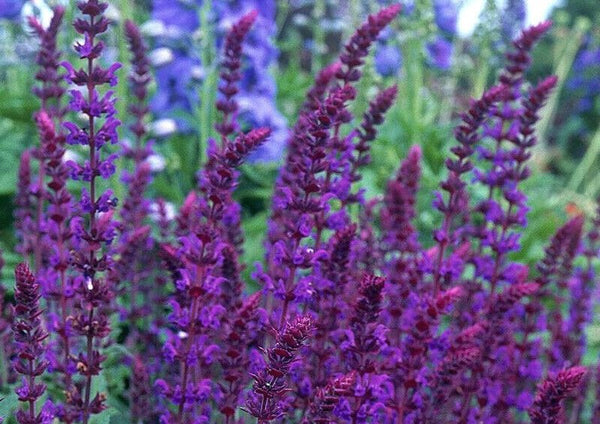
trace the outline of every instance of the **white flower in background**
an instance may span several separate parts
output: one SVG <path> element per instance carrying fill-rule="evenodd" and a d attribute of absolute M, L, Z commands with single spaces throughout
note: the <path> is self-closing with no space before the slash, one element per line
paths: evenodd
<path fill-rule="evenodd" d="M 146 36 L 153 37 L 163 36 L 167 31 L 166 27 L 162 21 L 158 20 L 154 20 L 150 19 L 140 26 L 140 30 L 142 34 Z"/>
<path fill-rule="evenodd" d="M 21 11 L 21 15 L 23 19 L 23 27 L 29 31 L 28 17 L 33 16 L 41 23 L 44 28 L 48 27 L 53 16 L 53 12 L 51 6 L 47 4 L 44 0 L 30 0 L 25 3 Z"/>
<path fill-rule="evenodd" d="M 105 17 L 109 19 L 111 22 L 115 22 L 117 23 L 122 21 L 122 16 L 120 10 L 116 7 L 110 2 L 109 2 L 106 10 L 104 13 Z"/>
<path fill-rule="evenodd" d="M 154 153 L 146 158 L 145 162 L 150 166 L 150 168 L 153 172 L 157 172 L 161 171 L 165 168 L 166 164 L 166 161 L 164 157 L 158 154 Z"/>
<path fill-rule="evenodd" d="M 177 124 L 174 119 L 167 118 L 163 118 L 165 119 L 160 119 L 151 124 L 151 129 L 153 134 L 160 137 L 167 136 L 173 133 L 177 130 Z"/>
<path fill-rule="evenodd" d="M 73 161 L 79 163 L 80 163 L 82 159 L 81 155 L 80 155 L 73 150 L 71 149 L 70 149 L 65 150 L 65 151 L 62 159 L 64 163 L 68 161 Z"/>
<path fill-rule="evenodd" d="M 166 215 L 166 219 L 170 221 L 175 219 L 176 213 L 176 209 L 173 203 L 169 202 L 164 202 L 165 211 Z M 157 222 L 160 218 L 159 212 L 160 208 L 158 202 L 154 202 L 150 204 L 150 217 L 153 221 Z"/>
<path fill-rule="evenodd" d="M 140 30 L 143 35 L 150 37 L 161 37 L 169 39 L 177 39 L 181 38 L 185 34 L 178 27 L 171 25 L 167 26 L 162 20 L 151 19 L 146 22 L 140 26 Z"/>
<path fill-rule="evenodd" d="M 161 66 L 171 62 L 174 58 L 174 55 L 171 49 L 167 47 L 160 47 L 153 50 L 149 53 L 149 59 L 151 63 L 155 66 Z"/>
<path fill-rule="evenodd" d="M 191 74 L 192 78 L 202 81 L 205 78 L 206 74 L 204 67 L 203 67 L 199 65 L 197 66 L 193 66 L 191 69 Z"/>
<path fill-rule="evenodd" d="M 120 138 L 120 141 L 123 146 L 127 148 L 131 148 L 133 147 L 133 143 L 131 139 L 131 138 L 125 136 L 125 137 Z"/>

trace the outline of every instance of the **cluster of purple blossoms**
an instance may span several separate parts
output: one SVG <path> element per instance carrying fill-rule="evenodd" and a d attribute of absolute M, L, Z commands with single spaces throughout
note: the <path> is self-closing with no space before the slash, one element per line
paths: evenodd
<path fill-rule="evenodd" d="M 16 354 L 14 369 L 24 377 L 22 384 L 16 391 L 19 401 L 28 404 L 28 408 L 17 412 L 16 416 L 18 424 L 41 424 L 49 422 L 53 418 L 52 403 L 46 403 L 41 411 L 37 412 L 36 405 L 37 400 L 43 395 L 46 388 L 45 384 L 35 380 L 45 372 L 49 362 L 43 359 L 44 343 L 48 335 L 41 326 L 40 317 L 42 313 L 39 304 L 40 296 L 40 287 L 31 271 L 26 264 L 22 263 L 15 268 L 15 301 L 14 320 L 12 326 L 15 342 Z"/>
<path fill-rule="evenodd" d="M 216 47 L 222 47 L 227 32 L 235 21 L 251 10 L 257 10 L 257 22 L 247 39 L 248 47 L 244 51 L 241 70 L 240 91 L 237 97 L 239 121 L 245 130 L 253 127 L 266 126 L 272 129 L 270 141 L 253 154 L 252 159 L 262 161 L 274 161 L 281 158 L 288 134 L 287 123 L 275 104 L 276 88 L 274 79 L 269 73 L 269 69 L 275 62 L 277 53 L 272 40 L 275 34 L 275 1 L 240 0 L 231 2 L 212 2 L 208 21 L 211 26 L 211 31 L 215 31 Z M 192 126 L 180 118 L 198 107 L 200 84 L 210 71 L 212 64 L 202 63 L 198 50 L 198 36 L 204 29 L 200 27 L 200 10 L 205 7 L 203 1 L 155 0 L 153 4 L 152 18 L 158 28 L 155 48 L 152 55 L 156 68 L 157 93 L 151 104 L 155 117 L 174 119 L 180 131 L 189 132 Z"/>
<path fill-rule="evenodd" d="M 371 146 L 398 92 L 393 85 L 374 95 L 361 119 L 354 119 L 350 106 L 360 93 L 361 68 L 378 37 L 401 12 L 396 4 L 368 17 L 344 46 L 339 60 L 319 72 L 288 140 L 287 155 L 276 183 L 265 242 L 266 258 L 252 276 L 263 288 L 249 295 L 243 281 L 241 208 L 233 198 L 241 164 L 274 134 L 267 126 L 244 131 L 240 114 L 243 52 L 260 14 L 251 10 L 234 22 L 223 42 L 216 127 L 220 137 L 210 143 L 197 187 L 189 193 L 171 226 L 162 200 L 156 200 L 158 220 L 152 224 L 148 194 L 152 176 L 147 161 L 153 149 L 147 138 L 149 63 L 141 33 L 131 21 L 124 26 L 132 56 L 129 146 L 119 142 L 113 93 L 118 65 L 100 66 L 104 46 L 99 37 L 109 29 L 105 2 L 80 1 L 74 27 L 83 38 L 74 47 L 84 65 L 80 68 L 64 62 L 74 120 L 65 122 L 55 40 L 62 10 L 57 8 L 53 27 L 37 29 L 42 42 L 38 92 L 43 104 L 36 117 L 41 144 L 34 152 L 26 151 L 19 177 L 23 194 L 17 209 L 31 224 L 19 228 L 23 255 L 36 266 L 19 265 L 16 272 L 15 307 L 12 317 L 1 308 L 0 326 L 13 328 L 13 373 L 24 376 L 16 391 L 23 408 L 15 414 L 19 423 L 85 423 L 108 418 L 115 408 L 132 422 L 173 424 L 218 423 L 484 423 L 515 422 L 528 415 L 533 423 L 581 422 L 585 414 L 600 422 L 600 400 L 587 401 L 587 390 L 597 390 L 598 365 L 589 369 L 581 365 L 586 348 L 585 328 L 591 319 L 600 248 L 600 213 L 588 224 L 581 215 L 573 218 L 555 232 L 535 269 L 514 260 L 526 222 L 527 200 L 520 187 L 527 178 L 539 112 L 557 82 L 553 76 L 531 85 L 525 78 L 534 45 L 551 26 L 548 22 L 529 28 L 514 41 L 497 83 L 472 103 L 454 132 L 457 141 L 445 163 L 448 173 L 432 203 L 443 219 L 432 235 L 420 234 L 414 223 L 422 157 L 420 146 L 412 147 L 382 196 L 370 199 L 360 187 L 361 171 L 371 160 Z M 98 381 L 113 370 L 107 358 L 109 343 L 123 344 L 122 362 L 129 372 L 119 382 L 119 391 Z M 122 176 L 128 190 L 120 203 L 106 185 L 115 168 L 116 148 L 132 171 Z M 64 153 L 69 145 L 87 158 L 65 162 Z M 32 184 L 31 157 L 44 169 Z M 76 196 L 67 191 L 67 179 L 80 186 Z"/>

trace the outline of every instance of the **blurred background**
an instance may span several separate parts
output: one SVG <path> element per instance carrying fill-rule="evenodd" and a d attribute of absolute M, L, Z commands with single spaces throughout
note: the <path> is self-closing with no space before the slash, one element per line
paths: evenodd
<path fill-rule="evenodd" d="M 555 22 L 551 32 L 534 51 L 534 65 L 528 78 L 533 83 L 552 73 L 559 75 L 559 86 L 545 108 L 538 126 L 539 140 L 531 166 L 535 169 L 525 188 L 531 209 L 519 260 L 531 264 L 542 256 L 544 243 L 569 214 L 593 214 L 600 187 L 598 175 L 600 139 L 600 3 L 593 0 L 540 1 L 507 0 L 403 0 L 403 14 L 382 35 L 367 62 L 359 96 L 353 107 L 358 120 L 377 90 L 396 83 L 399 87 L 398 99 L 373 146 L 372 162 L 362 175 L 367 198 L 379 195 L 411 144 L 421 144 L 424 154 L 424 170 L 417 217 L 424 245 L 440 217 L 431 209 L 432 194 L 445 172 L 443 161 L 453 143 L 453 128 L 472 97 L 479 96 L 496 79 L 511 41 L 524 26 L 549 18 Z M 222 40 L 231 23 L 253 7 L 260 15 L 245 45 L 244 74 L 240 96 L 241 117 L 244 127 L 269 126 L 274 130 L 270 141 L 246 163 L 236 195 L 243 206 L 247 263 L 262 259 L 262 242 L 273 182 L 284 155 L 286 138 L 317 71 L 333 61 L 352 32 L 368 14 L 391 2 L 359 0 L 250 0 L 228 1 L 172 0 L 111 1 L 108 15 L 115 25 L 104 40 L 109 48 L 105 60 L 123 62 L 119 77 L 124 81 L 129 71 L 129 57 L 121 25 L 128 18 L 139 24 L 148 44 L 153 71 L 150 130 L 156 153 L 149 160 L 155 173 L 151 196 L 165 199 L 174 213 L 193 184 L 209 139 L 214 135 L 216 89 Z M 16 263 L 13 210 L 20 152 L 38 143 L 32 116 L 40 105 L 33 93 L 37 39 L 26 23 L 31 14 L 47 25 L 57 4 L 67 7 L 66 23 L 75 16 L 74 2 L 56 0 L 0 1 L 0 245 L 8 265 L 2 279 L 11 286 L 12 264 Z M 72 43 L 78 36 L 69 23 L 64 25 L 59 38 L 65 58 L 73 54 Z M 127 122 L 126 107 L 133 99 L 124 83 L 116 87 L 121 121 Z M 122 125 L 122 141 L 127 144 L 129 136 Z"/>

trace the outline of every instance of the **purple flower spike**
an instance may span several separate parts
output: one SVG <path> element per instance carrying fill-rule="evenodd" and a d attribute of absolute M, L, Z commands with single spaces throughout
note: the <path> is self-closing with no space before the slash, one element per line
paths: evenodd
<path fill-rule="evenodd" d="M 581 384 L 583 379 L 587 373 L 587 368 L 580 366 L 576 366 L 561 371 L 555 376 L 546 378 L 539 388 L 533 405 L 529 412 L 532 424 L 558 424 L 564 421 L 562 405 L 562 401 Z"/>
<path fill-rule="evenodd" d="M 350 173 L 351 182 L 356 182 L 361 178 L 358 173 L 358 169 L 370 163 L 370 143 L 377 138 L 377 126 L 384 122 L 385 115 L 395 102 L 397 94 L 397 86 L 394 85 L 385 89 L 378 93 L 374 100 L 369 103 L 369 107 L 363 116 L 363 121 L 361 122 L 358 136 L 359 140 L 354 147 L 355 155 L 352 159 L 352 167 Z"/>
<path fill-rule="evenodd" d="M 341 67 L 341 63 L 335 62 L 323 68 L 316 76 L 314 84 L 308 92 L 306 96 L 306 100 L 303 106 L 303 111 L 308 112 L 319 107 L 320 102 L 322 101 L 337 73 Z"/>
<path fill-rule="evenodd" d="M 98 0 L 89 0 L 77 3 L 78 10 L 88 18 L 77 18 L 74 23 L 75 30 L 84 37 L 84 42 L 75 44 L 75 49 L 86 65 L 76 70 L 69 62 L 62 63 L 67 71 L 66 79 L 72 84 L 82 87 L 83 91 L 71 90 L 71 108 L 87 117 L 85 126 L 79 127 L 74 123 L 65 123 L 66 127 L 78 142 L 88 147 L 88 158 L 84 165 L 74 163 L 75 177 L 88 182 L 88 189 L 83 189 L 79 205 L 80 216 L 74 219 L 74 242 L 78 249 L 72 251 L 70 262 L 73 269 L 80 274 L 74 285 L 77 301 L 71 320 L 73 332 L 85 340 L 82 347 L 76 353 L 72 351 L 72 357 L 77 358 L 77 369 L 81 382 L 65 389 L 69 392 L 64 416 L 79 416 L 83 424 L 88 424 L 91 414 L 97 414 L 105 409 L 106 394 L 99 392 L 93 393 L 92 379 L 100 373 L 105 356 L 98 350 L 111 331 L 108 317 L 113 296 L 112 286 L 107 280 L 105 273 L 111 265 L 111 259 L 107 252 L 115 236 L 116 223 L 111 219 L 117 203 L 110 190 L 100 192 L 97 183 L 97 177 L 109 178 L 115 169 L 112 163 L 114 156 L 102 158 L 103 147 L 107 142 L 116 143 L 118 139 L 116 129 L 120 123 L 115 117 L 114 99 L 110 90 L 100 94 L 99 88 L 104 85 L 114 86 L 117 82 L 115 72 L 121 65 L 116 63 L 107 68 L 100 67 L 97 62 L 104 49 L 104 44 L 97 37 L 108 30 L 109 22 L 103 13 L 109 5 Z"/>
<path fill-rule="evenodd" d="M 238 130 L 239 125 L 235 122 L 235 115 L 239 107 L 234 98 L 238 91 L 237 83 L 241 80 L 242 76 L 240 71 L 242 52 L 242 43 L 248 32 L 256 20 L 258 13 L 253 10 L 241 18 L 230 30 L 225 40 L 224 52 L 225 58 L 222 65 L 224 70 L 220 73 L 221 81 L 219 88 L 219 92 L 224 96 L 216 102 L 216 108 L 223 113 L 222 122 L 216 126 L 217 131 L 221 134 L 223 144 L 230 135 Z"/>
<path fill-rule="evenodd" d="M 305 316 L 300 316 L 277 332 L 275 345 L 266 351 L 267 363 L 265 367 L 252 376 L 255 381 L 245 408 L 250 414 L 257 418 L 259 424 L 266 424 L 285 415 L 281 402 L 288 388 L 285 379 L 292 364 L 296 359 L 297 353 L 311 333 L 313 326 L 312 320 Z"/>
<path fill-rule="evenodd" d="M 328 424 L 336 422 L 335 418 L 343 418 L 339 416 L 335 417 L 335 413 L 341 401 L 348 397 L 352 396 L 355 390 L 356 376 L 356 372 L 352 372 L 333 379 L 324 388 L 320 388 L 315 395 L 313 403 L 311 405 L 310 413 L 303 423 L 304 424 L 314 423 L 319 424 Z"/>
<path fill-rule="evenodd" d="M 63 76 L 59 71 L 59 66 L 60 52 L 56 49 L 57 35 L 61 25 L 64 14 L 64 8 L 60 7 L 56 7 L 48 29 L 44 29 L 40 22 L 32 16 L 29 17 L 29 26 L 34 29 L 40 39 L 40 49 L 35 62 L 41 67 L 36 74 L 36 79 L 42 83 L 42 86 L 34 88 L 34 94 L 40 98 L 42 102 L 42 109 L 46 110 L 50 115 L 60 119 L 64 115 L 65 111 L 60 102 L 65 90 L 62 84 Z"/>
<path fill-rule="evenodd" d="M 379 34 L 399 13 L 401 9 L 400 4 L 395 4 L 383 9 L 377 13 L 369 16 L 367 22 L 362 25 L 354 34 L 349 41 L 344 47 L 344 51 L 340 57 L 340 62 L 345 66 L 336 73 L 336 77 L 345 84 L 347 84 L 358 81 L 362 75 L 358 67 L 364 63 L 364 58 L 367 54 L 370 46 L 376 39 Z"/>
<path fill-rule="evenodd" d="M 15 270 L 16 285 L 15 290 L 15 319 L 12 327 L 16 348 L 17 356 L 14 363 L 15 370 L 24 376 L 23 384 L 16 390 L 19 400 L 28 404 L 26 409 L 18 411 L 16 416 L 19 424 L 42 424 L 47 422 L 42 416 L 42 412 L 36 413 L 36 402 L 44 393 L 46 388 L 45 384 L 35 382 L 36 378 L 41 376 L 45 371 L 48 365 L 47 361 L 43 359 L 45 351 L 44 340 L 49 336 L 41 326 L 40 317 L 42 311 L 39 306 L 40 292 L 40 287 L 26 263 L 20 263 Z"/>
<path fill-rule="evenodd" d="M 147 48 L 137 27 L 132 21 L 128 20 L 125 23 L 125 33 L 132 56 L 132 72 L 129 78 L 131 91 L 137 101 L 129 105 L 129 111 L 135 117 L 135 121 L 130 124 L 129 128 L 136 137 L 135 149 L 125 153 L 134 159 L 138 163 L 146 159 L 152 153 L 140 145 L 147 131 L 144 120 L 149 112 L 149 108 L 147 104 L 148 86 L 152 80 L 150 72 L 150 63 L 147 57 Z"/>

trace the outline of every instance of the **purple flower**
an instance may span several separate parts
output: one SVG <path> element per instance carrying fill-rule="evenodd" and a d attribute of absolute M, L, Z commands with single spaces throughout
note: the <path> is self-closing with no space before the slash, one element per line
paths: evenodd
<path fill-rule="evenodd" d="M 580 385 L 587 372 L 586 368 L 579 366 L 576 366 L 563 370 L 554 376 L 546 378 L 539 388 L 534 401 L 533 405 L 529 411 L 529 414 L 532 424 L 557 424 L 562 421 L 561 417 L 562 401 L 573 391 Z"/>
<path fill-rule="evenodd" d="M 16 356 L 13 364 L 16 371 L 24 376 L 22 385 L 15 390 L 19 400 L 27 404 L 26 409 L 19 410 L 16 415 L 19 424 L 42 424 L 48 421 L 42 419 L 42 415 L 36 413 L 36 401 L 45 393 L 46 385 L 42 383 L 36 383 L 35 379 L 43 374 L 49 363 L 43 359 L 45 351 L 44 340 L 48 337 L 48 333 L 41 327 L 39 301 L 40 297 L 40 287 L 35 278 L 26 264 L 22 263 L 15 268 L 15 278 L 16 282 L 15 291 L 15 318 L 12 327 L 16 348 Z"/>
<path fill-rule="evenodd" d="M 197 11 L 197 2 L 193 1 L 174 0 L 154 0 L 152 6 L 152 18 L 162 22 L 167 26 L 171 26 L 175 27 L 183 33 L 190 33 L 198 27 L 199 23 Z"/>
<path fill-rule="evenodd" d="M 54 11 L 51 21 L 47 29 L 44 28 L 41 23 L 32 16 L 29 17 L 29 25 L 37 34 L 40 39 L 40 50 L 36 58 L 36 63 L 40 66 L 40 70 L 36 74 L 36 79 L 42 83 L 42 87 L 35 87 L 33 91 L 42 101 L 42 109 L 47 110 L 50 115 L 61 119 L 64 114 L 64 109 L 60 102 L 65 90 L 62 84 L 63 76 L 59 71 L 59 66 L 60 52 L 57 51 L 57 36 L 64 14 L 64 9 L 58 6 Z"/>
<path fill-rule="evenodd" d="M 400 49 L 394 46 L 387 45 L 380 46 L 379 44 L 375 53 L 375 68 L 378 73 L 383 76 L 386 77 L 394 75 L 399 71 L 402 66 L 402 57 Z"/>
<path fill-rule="evenodd" d="M 436 24 L 440 30 L 451 36 L 455 35 L 458 14 L 458 10 L 457 6 L 453 0 L 434 0 L 433 4 L 435 21 Z"/>
<path fill-rule="evenodd" d="M 13 20 L 19 16 L 24 2 L 21 0 L 0 0 L 0 19 Z"/>
<path fill-rule="evenodd" d="M 73 334 L 85 340 L 82 347 L 72 347 L 71 356 L 77 359 L 78 380 L 84 384 L 74 385 L 69 378 L 65 389 L 69 393 L 60 416 L 81 416 L 86 423 L 92 414 L 100 413 L 105 407 L 106 396 L 101 392 L 92 393 L 92 381 L 100 372 L 104 357 L 97 348 L 110 333 L 107 314 L 111 307 L 112 287 L 108 282 L 105 273 L 110 261 L 106 253 L 115 235 L 116 223 L 112 221 L 112 210 L 117 206 L 110 190 L 97 190 L 96 180 L 98 176 L 108 177 L 114 172 L 113 155 L 102 161 L 99 153 L 106 142 L 116 143 L 116 128 L 120 123 L 114 116 L 116 112 L 111 90 L 100 93 L 99 88 L 105 85 L 113 86 L 117 83 L 115 73 L 120 66 L 117 62 L 106 68 L 98 66 L 96 61 L 101 55 L 105 45 L 97 37 L 108 30 L 109 20 L 102 15 L 108 5 L 97 0 L 89 0 L 77 4 L 78 9 L 86 18 L 77 19 L 74 24 L 75 30 L 84 37 L 84 41 L 76 44 L 75 49 L 83 60 L 82 67 L 77 69 L 67 61 L 62 64 L 67 71 L 66 80 L 79 88 L 70 90 L 72 109 L 87 116 L 83 128 L 74 123 L 64 124 L 70 133 L 70 142 L 87 146 L 89 158 L 83 166 L 74 162 L 70 165 L 73 178 L 88 183 L 82 190 L 77 212 L 79 216 L 73 219 L 75 249 L 71 251 L 70 265 L 73 271 L 79 274 L 73 283 L 79 306 L 73 310 L 71 320 Z"/>
<path fill-rule="evenodd" d="M 450 69 L 453 52 L 453 45 L 451 42 L 440 36 L 437 36 L 435 40 L 427 44 L 427 51 L 429 55 L 429 59 L 431 64 L 435 67 L 442 70 L 446 70 Z"/>
<path fill-rule="evenodd" d="M 281 402 L 287 390 L 286 384 L 283 379 L 288 373 L 292 364 L 295 360 L 298 352 L 312 331 L 313 323 L 309 317 L 301 316 L 288 324 L 277 333 L 275 345 L 266 352 L 268 360 L 266 366 L 258 373 L 253 376 L 255 380 L 245 408 L 250 414 L 259 419 L 260 422 L 268 422 L 284 415 Z"/>

